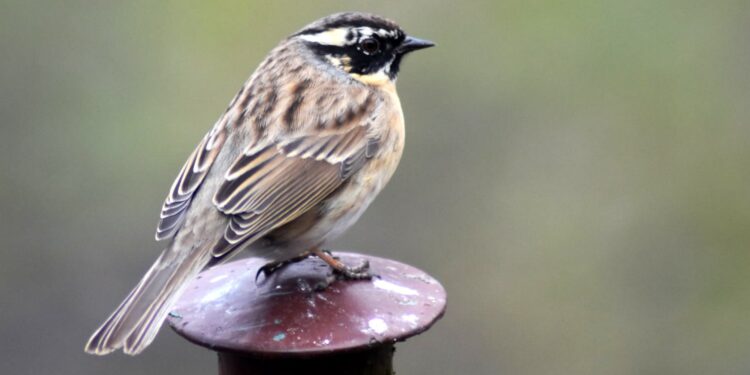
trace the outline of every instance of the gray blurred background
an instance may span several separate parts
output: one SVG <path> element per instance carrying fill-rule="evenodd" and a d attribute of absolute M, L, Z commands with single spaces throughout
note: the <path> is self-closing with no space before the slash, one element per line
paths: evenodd
<path fill-rule="evenodd" d="M 316 18 L 341 10 L 368 10 L 393 18 L 414 35 L 437 41 L 438 47 L 407 58 L 398 84 L 407 122 L 407 146 L 399 171 L 362 220 L 334 246 L 394 258 L 420 267 L 442 280 L 449 293 L 448 314 L 431 331 L 397 347 L 396 370 L 403 374 L 750 374 L 750 51 L 750 1 L 707 1 L 692 0 L 432 2 L 379 1 L 271 2 L 143 1 L 5 1 L 0 4 L 0 320 L 0 362 L 3 374 L 214 374 L 215 355 L 186 343 L 166 328 L 146 353 L 133 359 L 119 354 L 101 358 L 84 355 L 82 347 L 89 334 L 113 310 L 161 250 L 152 238 L 160 206 L 180 166 L 256 65 L 279 40 Z"/>

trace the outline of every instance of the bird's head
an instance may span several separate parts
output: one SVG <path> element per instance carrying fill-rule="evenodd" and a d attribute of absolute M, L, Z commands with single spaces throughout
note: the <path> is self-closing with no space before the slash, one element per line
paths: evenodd
<path fill-rule="evenodd" d="M 321 19 L 310 24 L 295 34 L 291 38 L 299 41 L 319 59 L 346 73 L 355 79 L 369 85 L 379 85 L 396 80 L 402 58 L 407 54 L 417 50 L 434 46 L 432 42 L 408 36 L 398 25 L 391 21 L 375 15 L 360 13 L 339 13 Z"/>

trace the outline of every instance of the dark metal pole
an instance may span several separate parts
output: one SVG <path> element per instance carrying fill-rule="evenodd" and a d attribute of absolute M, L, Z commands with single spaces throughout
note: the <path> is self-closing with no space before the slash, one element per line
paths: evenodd
<path fill-rule="evenodd" d="M 232 353 L 219 353 L 219 375 L 268 375 L 291 374 L 319 374 L 342 375 L 346 374 L 363 375 L 390 375 L 394 374 L 392 367 L 393 354 L 395 349 L 392 344 L 386 344 L 372 349 L 348 353 L 324 355 L 307 358 L 286 359 L 282 358 L 272 359 L 239 355 Z"/>
<path fill-rule="evenodd" d="M 397 261 L 351 253 L 336 253 L 346 264 L 358 264 L 364 260 L 369 261 L 373 272 L 380 276 L 371 280 L 351 281 L 334 280 L 329 267 L 319 259 L 312 257 L 284 267 L 266 279 L 262 276 L 256 281 L 256 273 L 263 263 L 256 259 L 243 259 L 208 269 L 198 276 L 170 314 L 169 323 L 176 332 L 192 342 L 218 352 L 220 375 L 308 374 L 391 375 L 394 344 L 426 330 L 444 314 L 446 299 L 445 290 L 436 280 L 420 270 Z"/>

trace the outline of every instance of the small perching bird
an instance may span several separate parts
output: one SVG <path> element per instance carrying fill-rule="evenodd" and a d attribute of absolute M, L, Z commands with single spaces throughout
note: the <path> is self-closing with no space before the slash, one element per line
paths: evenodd
<path fill-rule="evenodd" d="M 137 355 L 152 342 L 173 304 L 188 281 L 204 268 L 222 261 L 241 250 L 267 260 L 270 267 L 309 254 L 315 254 L 344 276 L 352 278 L 368 277 L 367 266 L 348 267 L 321 250 L 321 246 L 342 233 L 356 221 L 392 176 L 400 159 L 404 143 L 404 119 L 395 84 L 402 58 L 410 52 L 434 45 L 430 42 L 408 36 L 393 22 L 374 15 L 359 13 L 339 13 L 316 21 L 284 40 L 274 48 L 231 101 L 227 109 L 189 157 L 172 186 L 161 211 L 156 238 L 168 241 L 165 249 L 141 280 L 114 312 L 91 337 L 85 348 L 88 353 L 103 355 L 122 348 L 126 354 Z"/>

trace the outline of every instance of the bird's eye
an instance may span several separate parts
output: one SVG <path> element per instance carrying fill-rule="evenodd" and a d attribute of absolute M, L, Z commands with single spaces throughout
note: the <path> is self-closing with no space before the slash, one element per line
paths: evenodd
<path fill-rule="evenodd" d="M 380 51 L 380 44 L 377 39 L 372 38 L 369 38 L 362 40 L 359 45 L 361 51 L 368 55 L 372 55 Z"/>

